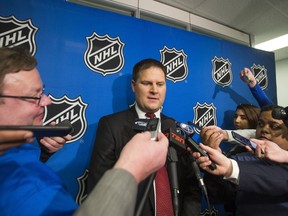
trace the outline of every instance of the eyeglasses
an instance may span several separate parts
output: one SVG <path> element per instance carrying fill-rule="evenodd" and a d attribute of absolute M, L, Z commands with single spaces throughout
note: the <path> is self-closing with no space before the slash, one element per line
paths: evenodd
<path fill-rule="evenodd" d="M 45 94 L 44 92 L 45 88 L 43 85 L 42 91 L 39 97 L 25 96 L 20 96 L 4 95 L 0 95 L 0 99 L 1 97 L 4 98 L 13 98 L 25 100 L 29 99 L 36 100 L 36 104 L 39 105 L 40 105 L 41 101 L 41 100 Z"/>

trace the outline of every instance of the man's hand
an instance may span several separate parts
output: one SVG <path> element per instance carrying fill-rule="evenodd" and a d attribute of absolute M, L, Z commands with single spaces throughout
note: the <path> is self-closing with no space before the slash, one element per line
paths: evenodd
<path fill-rule="evenodd" d="M 201 156 L 200 153 L 196 152 L 193 153 L 193 157 L 195 158 L 198 165 L 204 170 L 212 174 L 217 175 L 223 175 L 227 177 L 231 175 L 232 173 L 232 163 L 229 158 L 228 158 L 220 152 L 219 151 L 208 146 L 206 146 L 202 144 L 200 144 L 200 147 L 208 153 L 209 157 L 205 156 Z M 209 167 L 210 164 L 211 166 L 212 161 L 216 164 L 216 168 L 215 170 L 211 170 Z"/>
<path fill-rule="evenodd" d="M 257 82 L 254 76 L 250 70 L 251 69 L 245 68 L 241 71 L 240 72 L 240 78 L 241 80 L 249 85 L 249 87 L 253 88 L 257 83 Z"/>
<path fill-rule="evenodd" d="M 215 149 L 216 149 L 221 152 L 221 150 L 219 146 L 221 142 L 225 139 L 227 139 L 227 136 L 226 132 L 219 127 L 215 126 L 206 126 L 201 130 L 200 134 L 202 141 L 202 143 L 211 147 Z"/>
<path fill-rule="evenodd" d="M 19 130 L 2 130 L 4 131 L 0 131 L 0 155 L 3 155 L 5 151 L 11 148 L 13 148 L 23 144 L 28 143 L 33 141 L 33 134 L 31 131 Z"/>
<path fill-rule="evenodd" d="M 125 146 L 122 151 L 120 157 L 113 168 L 120 168 L 125 170 L 131 173 L 135 178 L 138 184 L 152 173 L 160 169 L 165 163 L 167 157 L 168 147 L 168 140 L 164 134 L 160 132 L 158 134 L 158 141 L 152 141 L 151 136 L 149 132 L 140 133 L 135 135 Z"/>
<path fill-rule="evenodd" d="M 281 148 L 275 143 L 271 141 L 265 140 L 252 139 L 250 140 L 257 144 L 257 146 L 255 151 L 255 155 L 258 157 L 262 158 L 264 157 L 276 162 L 283 163 L 288 163 L 288 151 Z"/>
<path fill-rule="evenodd" d="M 63 137 L 44 137 L 40 139 L 40 143 L 47 149 L 49 153 L 53 153 L 57 151 L 62 148 L 66 143 L 66 142 L 71 140 L 72 138 L 73 137 L 69 134 Z M 56 124 L 56 122 L 51 122 L 53 123 L 49 124 L 55 126 Z"/>

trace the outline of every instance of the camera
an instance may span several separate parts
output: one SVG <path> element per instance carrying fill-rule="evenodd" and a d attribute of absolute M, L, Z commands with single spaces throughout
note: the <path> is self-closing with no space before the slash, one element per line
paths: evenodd
<path fill-rule="evenodd" d="M 288 107 L 283 108 L 281 107 L 276 107 L 278 108 L 274 108 L 272 111 L 272 116 L 273 118 L 283 120 L 286 126 L 288 127 Z"/>

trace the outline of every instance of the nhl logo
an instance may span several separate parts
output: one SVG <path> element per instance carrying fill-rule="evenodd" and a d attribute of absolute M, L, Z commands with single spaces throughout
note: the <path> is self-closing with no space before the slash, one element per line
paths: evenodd
<path fill-rule="evenodd" d="M 261 88 L 263 90 L 267 88 L 268 84 L 267 69 L 263 66 L 253 64 L 252 68 L 251 66 L 252 73 L 253 73 L 255 78 L 257 82 Z"/>
<path fill-rule="evenodd" d="M 161 63 L 166 67 L 167 71 L 167 79 L 172 81 L 175 83 L 183 80 L 187 77 L 188 73 L 187 60 L 187 56 L 184 52 L 183 50 L 177 51 L 174 47 L 173 49 L 169 49 L 165 46 L 161 51 L 160 49 L 161 59 Z"/>
<path fill-rule="evenodd" d="M 31 21 L 30 19 L 23 21 L 18 20 L 13 16 L 9 16 L 11 17 L 0 17 L 0 47 L 12 47 L 19 46 L 23 47 L 29 51 L 31 55 L 34 55 L 36 51 L 35 35 L 38 29 L 37 27 L 33 26 Z"/>
<path fill-rule="evenodd" d="M 232 81 L 232 75 L 231 64 L 229 60 L 228 59 L 224 60 L 221 56 L 221 58 L 217 58 L 216 55 L 212 61 L 212 77 L 215 83 L 223 87 L 230 85 Z"/>
<path fill-rule="evenodd" d="M 79 205 L 81 205 L 87 197 L 88 196 L 87 191 L 86 184 L 89 172 L 87 169 L 86 169 L 82 175 L 83 176 L 78 177 L 77 179 L 79 188 L 78 191 L 76 198 L 76 203 Z"/>
<path fill-rule="evenodd" d="M 214 208 L 216 207 L 212 206 L 213 207 L 209 209 L 207 208 L 199 214 L 201 215 L 199 216 L 215 216 L 219 215 L 219 211 Z"/>
<path fill-rule="evenodd" d="M 193 107 L 194 113 L 194 117 L 193 122 L 200 127 L 202 127 L 210 125 L 217 125 L 216 114 L 216 108 L 212 102 L 209 106 L 206 102 L 203 104 L 197 103 L 195 107 Z M 196 128 L 195 129 L 197 133 L 200 133 L 200 130 Z"/>
<path fill-rule="evenodd" d="M 52 100 L 52 104 L 46 107 L 45 108 L 45 113 L 43 121 L 44 126 L 45 125 L 49 125 L 50 123 L 54 121 L 57 123 L 59 123 L 67 119 L 71 122 L 73 129 L 74 129 L 72 135 L 72 140 L 68 141 L 67 143 L 73 142 L 81 138 L 82 136 L 85 132 L 87 128 L 87 123 L 85 115 L 86 113 L 87 104 L 83 103 L 81 97 L 79 97 L 73 100 L 68 98 L 66 95 L 59 99 L 55 98 L 51 95 L 48 96 Z"/>
<path fill-rule="evenodd" d="M 84 57 L 85 64 L 92 70 L 105 76 L 108 74 L 113 74 L 119 72 L 123 68 L 124 64 L 124 58 L 123 53 L 124 43 L 121 42 L 119 37 L 113 38 L 109 37 L 107 34 L 104 36 L 100 36 L 95 33 L 90 37 L 86 37 L 88 44 L 88 46 L 85 52 Z"/>

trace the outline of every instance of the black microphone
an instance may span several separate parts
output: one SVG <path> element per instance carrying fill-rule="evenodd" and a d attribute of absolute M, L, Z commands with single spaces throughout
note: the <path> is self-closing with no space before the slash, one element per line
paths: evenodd
<path fill-rule="evenodd" d="M 191 155 L 190 154 L 191 164 L 193 169 L 196 177 L 197 178 L 199 183 L 201 187 L 204 187 L 205 186 L 203 178 L 201 175 L 201 174 L 198 164 L 196 162 L 195 158 Z"/>
<path fill-rule="evenodd" d="M 164 134 L 165 134 L 169 141 L 168 155 L 167 162 L 167 170 L 170 184 L 174 214 L 176 216 L 180 215 L 179 214 L 179 189 L 178 174 L 177 169 L 178 157 L 177 152 L 181 151 L 186 150 L 185 145 L 185 141 L 183 137 L 177 133 L 175 121 L 171 119 L 166 119 L 162 121 L 162 127 L 161 127 Z"/>
<path fill-rule="evenodd" d="M 207 153 L 207 152 L 200 148 L 198 144 L 196 142 L 191 136 L 191 134 L 186 133 L 186 136 L 185 141 L 186 147 L 189 147 L 190 148 L 192 152 L 198 152 L 202 155 L 200 156 L 207 156 L 209 157 Z M 216 164 L 212 162 L 212 164 L 208 166 L 211 170 L 215 170 L 216 168 Z M 181 125 L 181 123 L 177 123 L 180 125 Z M 182 124 L 184 124 L 183 122 Z M 184 131 L 185 133 L 185 130 Z"/>
<path fill-rule="evenodd" d="M 192 152 L 196 152 L 195 151 L 200 153 L 202 157 L 203 156 L 207 156 L 209 157 L 209 156 L 206 151 L 205 151 L 199 147 L 199 146 L 196 142 L 196 141 L 189 137 L 187 137 L 186 140 L 188 142 L 186 142 L 188 146 L 192 151 Z M 215 170 L 216 168 L 216 164 L 212 162 L 208 167 L 212 170 Z"/>
<path fill-rule="evenodd" d="M 45 126 L 35 125 L 13 125 L 3 126 L 5 125 L 0 126 L 0 130 L 28 130 L 33 132 L 33 136 L 37 138 L 45 137 L 64 136 L 73 133 L 74 129 L 68 119 L 65 120 L 54 126 L 50 125 Z"/>
<path fill-rule="evenodd" d="M 174 215 L 177 216 L 179 215 L 179 190 L 178 175 L 177 168 L 178 156 L 176 151 L 174 147 L 170 146 L 169 145 L 168 152 L 168 160 L 167 167 L 169 179 L 172 195 L 173 207 L 174 211 Z"/>

